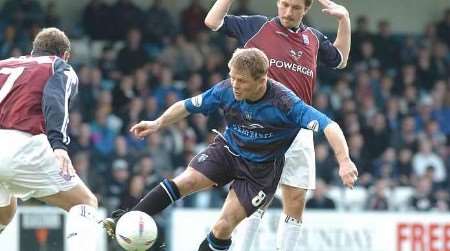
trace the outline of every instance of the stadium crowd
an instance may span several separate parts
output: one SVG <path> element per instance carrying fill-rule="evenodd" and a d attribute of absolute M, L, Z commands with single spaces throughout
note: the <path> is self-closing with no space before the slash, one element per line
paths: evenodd
<path fill-rule="evenodd" d="M 70 117 L 71 154 L 74 167 L 99 198 L 100 204 L 110 210 L 116 208 L 130 208 L 163 177 L 172 177 L 187 166 L 187 162 L 214 137 L 210 129 L 223 129 L 221 113 L 215 114 L 208 119 L 201 115 L 194 115 L 159 134 L 155 134 L 143 140 L 132 137 L 128 130 L 136 122 L 155 119 L 167 107 L 179 100 L 199 94 L 215 83 L 226 77 L 227 69 L 226 63 L 237 44 L 235 40 L 208 30 L 203 23 L 207 10 L 195 0 L 174 17 L 163 4 L 163 0 L 155 0 L 149 9 L 141 9 L 129 0 L 119 0 L 110 5 L 100 0 L 91 0 L 80 14 L 81 22 L 69 30 L 62 26 L 62 19 L 55 10 L 55 1 L 45 6 L 34 0 L 7 0 L 3 6 L 0 24 L 0 59 L 29 53 L 32 39 L 42 26 L 54 26 L 62 28 L 72 40 L 73 58 L 71 62 L 79 75 L 79 96 Z M 366 192 L 360 210 L 389 210 L 450 211 L 450 43 L 450 9 L 447 9 L 437 23 L 427 24 L 421 34 L 400 34 L 392 31 L 389 20 L 379 20 L 375 33 L 368 29 L 372 20 L 363 15 L 353 21 L 352 46 L 350 63 L 344 71 L 330 70 L 319 67 L 314 106 L 339 122 L 348 139 L 351 155 L 359 170 L 359 189 Z M 329 208 L 352 209 L 352 204 L 344 205 L 326 191 L 330 188 L 340 186 L 335 161 L 327 144 L 319 136 L 316 142 L 316 162 L 318 187 L 306 205 L 310 208 Z M 181 207 L 220 207 L 227 192 L 218 189 L 190 197 L 176 204 Z M 411 190 L 403 205 L 392 201 L 389 195 L 399 187 Z M 233 9 L 233 14 L 254 14 L 243 0 Z"/>

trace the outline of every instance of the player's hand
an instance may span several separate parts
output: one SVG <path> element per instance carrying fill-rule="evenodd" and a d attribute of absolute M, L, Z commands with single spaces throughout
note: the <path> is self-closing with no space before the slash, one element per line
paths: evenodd
<path fill-rule="evenodd" d="M 160 125 L 158 121 L 142 121 L 137 124 L 131 127 L 130 132 L 134 134 L 134 136 L 141 139 L 149 135 L 158 131 L 160 127 Z"/>
<path fill-rule="evenodd" d="M 69 180 L 74 177 L 75 177 L 76 172 L 74 168 L 66 150 L 60 149 L 55 149 L 54 152 L 59 163 L 61 169 L 59 173 L 64 179 L 68 181 Z"/>
<path fill-rule="evenodd" d="M 339 177 L 340 175 L 342 181 L 345 186 L 352 189 L 356 182 L 358 177 L 358 172 L 356 167 L 354 163 L 349 159 L 348 159 L 339 163 Z"/>
<path fill-rule="evenodd" d="M 318 1 L 322 6 L 323 7 L 322 12 L 328 15 L 336 17 L 339 20 L 343 18 L 349 17 L 349 13 L 347 9 L 344 6 L 337 4 L 334 2 L 330 0 L 318 0 Z"/>

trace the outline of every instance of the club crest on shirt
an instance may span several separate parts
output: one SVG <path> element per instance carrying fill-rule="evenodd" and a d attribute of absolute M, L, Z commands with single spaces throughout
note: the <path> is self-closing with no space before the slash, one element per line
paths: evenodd
<path fill-rule="evenodd" d="M 298 61 L 302 55 L 304 53 L 301 51 L 297 51 L 293 49 L 291 49 L 290 48 L 289 53 L 295 60 L 296 61 Z"/>
<path fill-rule="evenodd" d="M 305 45 L 309 45 L 309 41 L 310 43 L 309 38 L 306 34 L 302 34 L 303 41 Z"/>
<path fill-rule="evenodd" d="M 206 160 L 209 156 L 206 154 L 201 154 L 198 159 L 197 161 L 200 162 L 202 162 Z"/>
<path fill-rule="evenodd" d="M 247 112 L 244 112 L 244 115 L 245 119 L 250 121 L 252 118 L 252 117 L 251 113 Z"/>
<path fill-rule="evenodd" d="M 311 121 L 307 124 L 307 128 L 315 132 L 318 132 L 319 128 L 319 122 L 317 120 L 313 120 Z"/>

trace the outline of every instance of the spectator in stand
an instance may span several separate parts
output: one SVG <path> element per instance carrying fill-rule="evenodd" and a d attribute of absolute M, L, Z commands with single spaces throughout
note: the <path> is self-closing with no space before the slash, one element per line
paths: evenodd
<path fill-rule="evenodd" d="M 121 198 L 124 192 L 126 191 L 128 184 L 127 184 L 129 176 L 129 168 L 128 164 L 125 160 L 121 159 L 117 159 L 112 162 L 112 166 L 110 176 L 111 178 L 107 179 L 106 188 L 104 195 L 104 202 L 107 209 L 110 210 L 119 206 L 121 202 Z"/>
<path fill-rule="evenodd" d="M 365 142 L 371 142 L 366 147 L 369 157 L 368 155 L 369 160 L 377 158 L 387 149 L 390 143 L 391 134 L 386 124 L 386 119 L 383 113 L 376 113 L 370 120 L 367 128 L 363 133 Z"/>
<path fill-rule="evenodd" d="M 138 174 L 140 176 L 144 179 L 144 186 L 146 191 L 153 189 L 159 182 L 161 178 L 161 176 L 159 173 L 160 169 L 155 168 L 154 163 L 152 158 L 148 156 L 142 156 L 134 167 L 134 173 Z"/>
<path fill-rule="evenodd" d="M 134 4 L 132 0 L 118 0 L 111 8 L 111 12 L 112 18 L 107 22 L 110 22 L 113 28 L 112 31 L 112 38 L 120 40 L 125 39 L 129 31 L 134 29 L 142 24 L 144 20 L 144 16 L 143 11 Z"/>
<path fill-rule="evenodd" d="M 328 186 L 327 185 L 323 180 L 319 179 L 317 179 L 316 184 L 316 188 L 313 192 L 313 196 L 309 199 L 307 200 L 306 204 L 306 208 L 311 209 L 335 209 L 336 207 L 334 201 L 328 197 L 327 196 L 326 194 L 328 190 Z"/>
<path fill-rule="evenodd" d="M 246 15 L 255 15 L 255 13 L 250 9 L 249 4 L 250 0 L 238 0 L 237 2 L 237 6 L 232 12 L 232 14 L 237 16 Z"/>
<path fill-rule="evenodd" d="M 450 48 L 450 8 L 447 8 L 444 13 L 444 15 L 442 19 L 437 25 L 437 33 L 440 39 L 447 44 L 447 47 Z"/>
<path fill-rule="evenodd" d="M 429 211 L 435 206 L 436 202 L 436 200 L 432 192 L 432 181 L 429 179 L 425 177 L 419 177 L 416 183 L 415 187 L 415 191 L 410 201 L 410 205 L 412 209 L 419 211 Z"/>
<path fill-rule="evenodd" d="M 173 70 L 174 75 L 178 78 L 184 79 L 192 72 L 200 70 L 204 63 L 204 59 L 201 53 L 192 43 L 187 40 L 185 36 L 178 34 L 174 39 L 173 43 L 165 48 L 158 57 L 158 61 L 165 65 Z"/>
<path fill-rule="evenodd" d="M 172 162 L 172 153 L 168 149 L 166 145 L 163 144 L 166 142 L 163 142 L 162 135 L 158 134 L 153 134 L 146 138 L 147 147 L 145 153 L 151 156 L 152 160 L 152 165 L 157 170 L 164 176 L 170 175 L 175 168 Z"/>
<path fill-rule="evenodd" d="M 372 187 L 372 191 L 369 193 L 365 208 L 368 210 L 381 211 L 385 211 L 389 210 L 389 201 L 387 197 L 388 181 L 384 180 L 385 179 L 381 179 L 376 181 L 375 185 Z"/>
<path fill-rule="evenodd" d="M 191 0 L 191 3 L 186 8 L 182 10 L 181 15 L 181 20 L 180 26 L 183 33 L 188 40 L 192 40 L 196 38 L 197 33 L 201 31 L 206 30 L 206 28 L 203 22 L 207 14 L 207 12 L 201 5 L 199 0 Z"/>
<path fill-rule="evenodd" d="M 352 39 L 351 52 L 350 57 L 352 62 L 356 62 L 361 60 L 362 58 L 361 51 L 361 47 L 364 42 L 368 41 L 372 41 L 373 37 L 372 33 L 369 30 L 369 20 L 368 16 L 362 15 L 363 16 L 358 16 L 356 22 L 356 27 L 352 33 Z"/>
<path fill-rule="evenodd" d="M 378 24 L 378 33 L 375 34 L 373 39 L 374 43 L 376 57 L 382 62 L 381 66 L 385 69 L 394 69 L 398 65 L 399 51 L 400 48 L 397 41 L 393 38 L 390 22 L 386 20 L 381 20 Z"/>
<path fill-rule="evenodd" d="M 330 172 L 330 167 L 337 166 L 337 164 L 334 159 L 330 154 L 330 150 L 327 144 L 322 143 L 318 143 L 320 144 L 317 144 L 315 149 L 316 165 L 316 174 L 318 178 L 322 179 L 325 183 L 330 184 L 337 184 L 338 180 L 337 173 L 335 172 Z M 352 155 L 352 159 L 354 159 L 355 161 L 355 159 Z"/>
<path fill-rule="evenodd" d="M 3 4 L 2 18 L 9 24 L 13 25 L 19 29 L 28 29 L 34 24 L 43 24 L 44 18 L 44 12 L 41 5 L 38 1 L 34 0 L 8 0 Z"/>
<path fill-rule="evenodd" d="M 428 168 L 431 166 L 434 170 L 433 174 L 432 181 L 437 183 L 441 183 L 445 181 L 447 176 L 446 169 L 442 158 L 433 151 L 431 143 L 428 139 L 424 139 L 420 141 L 419 147 L 419 151 L 414 154 L 412 162 L 413 166 L 414 173 L 417 177 L 421 177 L 426 173 Z"/>
<path fill-rule="evenodd" d="M 91 39 L 95 40 L 99 40 L 112 39 L 114 35 L 112 34 L 114 27 L 112 24 L 111 20 L 113 20 L 111 9 L 111 7 L 102 0 L 90 0 L 83 11 L 82 16 L 82 24 L 84 31 Z"/>
<path fill-rule="evenodd" d="M 131 208 L 141 200 L 143 196 L 145 191 L 145 181 L 144 177 L 139 175 L 134 175 L 136 176 L 131 177 L 127 190 L 124 193 L 121 198 L 120 204 L 119 208 L 126 210 L 130 209 Z"/>
<path fill-rule="evenodd" d="M 413 175 L 412 160 L 412 156 L 413 154 L 410 148 L 401 148 L 399 151 L 398 155 L 397 162 L 394 169 L 396 173 L 398 185 L 403 186 L 411 186 L 411 179 Z"/>
<path fill-rule="evenodd" d="M 164 44 L 168 44 L 172 38 L 176 36 L 177 30 L 173 18 L 167 9 L 163 5 L 163 0 L 154 0 L 152 5 L 150 7 L 145 13 L 144 31 L 144 40 L 147 42 L 155 43 L 160 46 Z"/>
<path fill-rule="evenodd" d="M 127 41 L 126 46 L 119 51 L 117 58 L 117 66 L 120 71 L 124 74 L 131 74 L 137 69 L 143 66 L 149 62 L 149 58 L 147 52 L 144 48 L 142 44 L 141 37 L 141 30 L 133 28 L 127 31 Z"/>

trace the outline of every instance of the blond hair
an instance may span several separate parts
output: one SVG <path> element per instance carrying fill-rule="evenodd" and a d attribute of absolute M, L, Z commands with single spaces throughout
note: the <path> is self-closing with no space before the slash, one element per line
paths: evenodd
<path fill-rule="evenodd" d="M 266 55 L 261 50 L 256 48 L 241 49 L 237 48 L 233 53 L 232 57 L 228 63 L 228 67 L 231 68 L 248 71 L 248 72 L 253 79 L 257 80 L 267 75 L 269 66 L 269 61 Z"/>
<path fill-rule="evenodd" d="M 63 56 L 65 52 L 70 52 L 71 47 L 70 46 L 70 41 L 63 31 L 62 31 L 57 28 L 45 28 L 40 31 L 36 36 L 33 42 L 33 46 L 32 53 L 34 55 L 52 55 Z"/>

